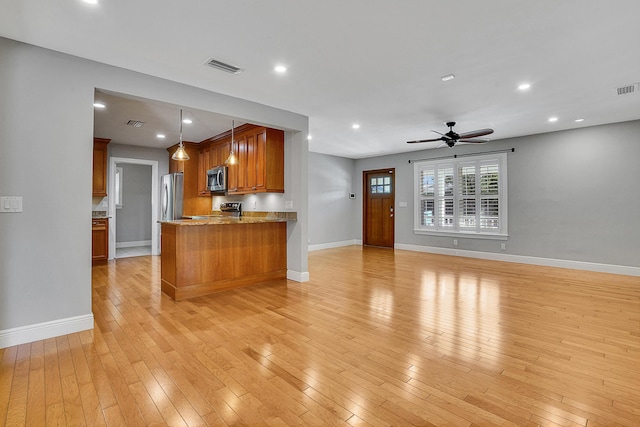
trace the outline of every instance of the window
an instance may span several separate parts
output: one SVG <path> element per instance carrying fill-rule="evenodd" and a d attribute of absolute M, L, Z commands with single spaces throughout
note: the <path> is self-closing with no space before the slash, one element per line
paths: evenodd
<path fill-rule="evenodd" d="M 507 180 L 506 153 L 475 156 L 471 158 L 450 159 L 416 162 L 414 166 L 415 180 L 415 196 L 414 204 L 416 208 L 414 230 L 416 234 L 453 235 L 465 234 L 469 237 L 496 238 L 507 238 Z"/>
<path fill-rule="evenodd" d="M 391 194 L 391 177 L 375 177 L 370 179 L 370 184 L 371 194 Z"/>
<path fill-rule="evenodd" d="M 116 167 L 115 171 L 114 180 L 115 200 L 115 204 L 117 209 L 121 209 L 123 206 L 122 194 L 123 180 L 123 167 Z"/>

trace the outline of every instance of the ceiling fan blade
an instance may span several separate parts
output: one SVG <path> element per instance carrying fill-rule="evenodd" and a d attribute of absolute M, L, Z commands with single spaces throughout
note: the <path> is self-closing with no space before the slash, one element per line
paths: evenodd
<path fill-rule="evenodd" d="M 433 139 L 420 140 L 414 141 L 407 141 L 407 143 L 418 143 L 431 142 L 440 141 L 444 139 L 442 138 L 437 138 Z"/>
<path fill-rule="evenodd" d="M 490 141 L 489 139 L 483 138 L 478 138 L 470 139 L 466 138 L 462 138 L 457 142 L 466 143 L 486 143 Z"/>
<path fill-rule="evenodd" d="M 440 132 L 434 130 L 430 130 L 433 132 L 442 136 L 444 136 L 444 134 Z"/>
<path fill-rule="evenodd" d="M 459 134 L 460 138 L 473 138 L 488 135 L 494 133 L 493 129 L 481 129 L 479 130 L 472 131 L 461 133 Z"/>

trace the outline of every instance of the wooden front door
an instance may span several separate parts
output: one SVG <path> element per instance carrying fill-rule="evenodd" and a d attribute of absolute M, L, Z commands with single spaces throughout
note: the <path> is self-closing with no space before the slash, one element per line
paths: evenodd
<path fill-rule="evenodd" d="M 394 248 L 394 234 L 395 214 L 394 210 L 395 202 L 395 168 L 381 170 L 367 171 L 363 171 L 363 192 L 364 196 L 363 217 L 363 241 L 364 245 L 387 247 Z"/>

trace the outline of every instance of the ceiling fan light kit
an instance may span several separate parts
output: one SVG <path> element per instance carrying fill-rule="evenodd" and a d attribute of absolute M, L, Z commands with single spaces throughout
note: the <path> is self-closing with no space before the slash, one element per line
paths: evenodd
<path fill-rule="evenodd" d="M 489 139 L 479 137 L 488 135 L 494 133 L 493 129 L 489 129 L 489 128 L 465 132 L 459 134 L 453 131 L 453 128 L 457 123 L 452 121 L 445 124 L 450 128 L 448 132 L 444 134 L 434 130 L 431 131 L 442 136 L 438 138 L 413 141 L 407 141 L 407 143 L 419 143 L 441 141 L 452 149 L 458 142 L 463 143 L 484 143 L 489 142 Z"/>

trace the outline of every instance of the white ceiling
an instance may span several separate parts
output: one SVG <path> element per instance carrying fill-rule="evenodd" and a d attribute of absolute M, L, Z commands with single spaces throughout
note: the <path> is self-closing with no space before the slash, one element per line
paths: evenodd
<path fill-rule="evenodd" d="M 310 151 L 357 158 L 437 147 L 438 143 L 408 145 L 405 141 L 435 137 L 429 130 L 446 131 L 443 122 L 454 120 L 458 133 L 488 127 L 495 129 L 492 139 L 498 139 L 640 118 L 640 94 L 617 96 L 616 87 L 640 81 L 640 56 L 637 45 L 640 40 L 640 0 L 400 0 L 396 1 L 378 0 L 238 0 L 234 1 L 102 0 L 95 7 L 78 0 L 0 0 L 0 36 L 1 36 L 310 116 Z M 109 106 L 104 115 L 96 114 L 96 135 L 135 144 L 134 137 L 119 133 L 123 118 L 147 121 L 146 131 L 155 136 L 154 126 L 178 129 L 176 106 L 155 117 L 164 107 L 106 94 L 121 112 Z M 199 140 L 229 128 L 230 117 L 209 118 L 204 112 L 189 112 L 204 119 L 209 127 L 197 132 L 199 121 L 184 130 L 186 140 Z M 236 76 L 203 65 L 211 57 L 245 69 Z M 273 71 L 275 64 L 287 65 L 288 71 L 282 76 Z M 516 86 L 529 81 L 532 89 L 521 93 Z M 452 73 L 457 78 L 443 83 L 440 77 Z M 550 116 L 559 117 L 556 123 L 547 122 Z M 350 127 L 356 122 L 362 126 L 357 131 Z"/>

